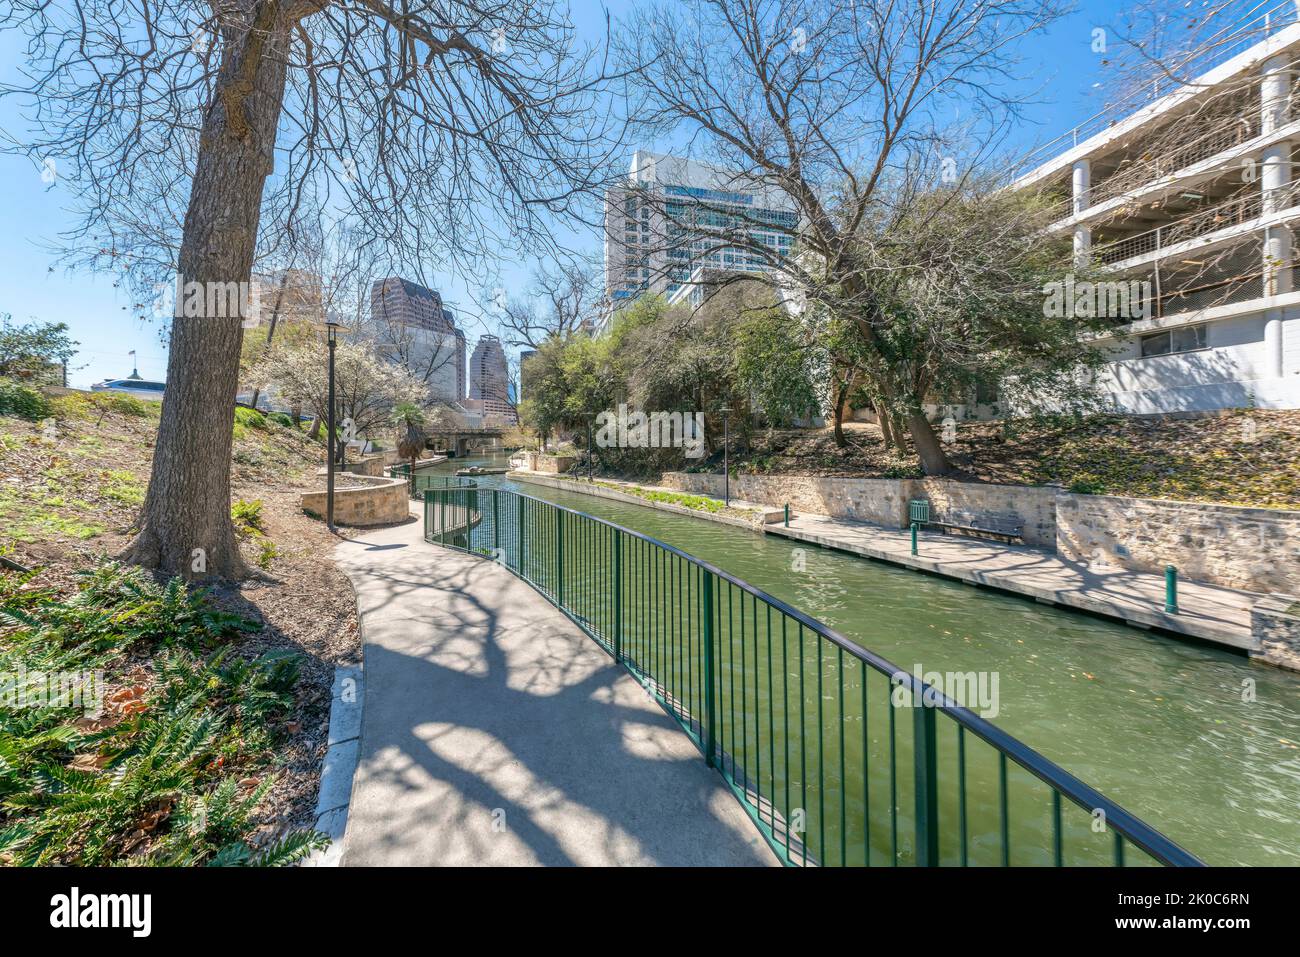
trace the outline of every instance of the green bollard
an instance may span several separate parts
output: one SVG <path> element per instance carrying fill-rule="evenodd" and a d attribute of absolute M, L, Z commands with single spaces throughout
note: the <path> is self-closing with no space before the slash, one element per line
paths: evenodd
<path fill-rule="evenodd" d="M 915 557 L 918 553 L 918 535 L 919 523 L 913 521 L 910 526 L 911 530 L 911 554 Z"/>
<path fill-rule="evenodd" d="M 1167 565 L 1165 571 L 1166 596 L 1165 599 L 1165 612 L 1168 614 L 1178 614 L 1177 593 L 1177 570 L 1175 566 L 1171 565 Z"/>
<path fill-rule="evenodd" d="M 784 507 L 784 526 L 788 528 L 790 520 L 790 507 L 787 502 Z"/>

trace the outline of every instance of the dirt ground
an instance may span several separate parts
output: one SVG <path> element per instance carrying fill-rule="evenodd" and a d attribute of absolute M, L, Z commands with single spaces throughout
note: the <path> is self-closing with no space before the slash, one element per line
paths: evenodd
<path fill-rule="evenodd" d="M 1217 415 L 1192 418 L 1095 416 L 1079 420 L 1035 423 L 1027 421 L 959 422 L 946 449 L 960 479 L 1003 484 L 1055 485 L 1096 494 L 1159 498 L 1288 509 L 1300 508 L 1300 411 L 1231 410 Z M 733 449 L 732 462 L 737 472 L 890 478 L 920 475 L 914 456 L 887 452 L 877 426 L 860 423 L 846 425 L 847 449 L 836 448 L 831 429 L 759 431 L 752 436 L 750 450 Z M 713 470 L 713 460 L 701 467 Z"/>

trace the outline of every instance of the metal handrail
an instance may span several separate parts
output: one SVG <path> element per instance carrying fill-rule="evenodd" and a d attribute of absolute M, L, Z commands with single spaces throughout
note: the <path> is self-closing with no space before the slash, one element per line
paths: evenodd
<path fill-rule="evenodd" d="M 428 509 L 472 498 L 480 523 L 466 535 L 425 534 L 430 541 L 493 557 L 551 601 L 648 688 L 704 753 L 706 763 L 717 768 L 778 856 L 787 864 L 849 863 L 847 811 L 850 804 L 846 741 L 846 708 L 845 661 L 856 662 L 849 676 L 861 674 L 862 794 L 862 862 L 871 864 L 870 757 L 867 740 L 868 680 L 872 673 L 888 679 L 891 861 L 898 863 L 898 822 L 910 812 L 897 801 L 896 689 L 904 689 L 912 701 L 916 863 L 924 866 L 942 863 L 939 797 L 952 798 L 952 780 L 939 774 L 936 740 L 940 713 L 954 724 L 958 759 L 959 854 L 949 856 L 968 863 L 967 735 L 986 743 L 998 756 L 1002 863 L 1010 863 L 1008 761 L 1048 786 L 1052 796 L 1054 864 L 1064 864 L 1061 797 L 1104 822 L 1113 844 L 1113 864 L 1123 865 L 1126 842 L 1163 864 L 1193 866 L 1203 862 L 1090 786 L 932 686 L 801 611 L 708 562 L 635 530 L 530 496 L 503 490 L 445 489 L 426 492 L 426 530 Z M 805 663 L 805 632 L 830 645 L 816 643 L 818 812 L 819 840 L 804 831 L 795 839 L 790 819 L 813 814 L 807 806 Z M 823 657 L 827 649 L 837 662 L 839 791 L 825 787 L 826 759 L 835 743 L 822 745 L 826 728 Z M 787 622 L 798 628 L 800 782 L 806 806 L 792 804 L 790 673 L 785 657 L 790 649 Z M 781 626 L 784 802 L 778 800 L 772 612 Z M 759 603 L 767 614 L 767 711 L 760 710 Z M 835 855 L 826 838 L 828 792 L 839 808 L 840 851 Z M 754 664 L 746 666 L 746 606 L 751 606 Z M 752 767 L 747 707 L 750 681 L 754 691 Z M 769 764 L 764 778 L 761 719 L 767 717 Z M 740 656 L 737 662 L 733 612 L 740 614 Z M 739 728 L 735 710 L 737 677 L 741 684 Z"/>
<path fill-rule="evenodd" d="M 1194 50 L 1170 72 L 1184 75 L 1182 79 L 1162 75 L 1155 78 L 1151 86 L 1099 111 L 1071 129 L 1025 154 L 1015 165 L 1016 170 L 1026 173 L 1125 119 L 1174 90 L 1188 86 L 1196 78 L 1297 21 L 1297 11 L 1294 0 L 1282 0 L 1252 19 L 1225 27 L 1202 43 L 1201 47 L 1236 40 L 1227 46 L 1216 46 L 1198 55 Z M 1268 4 L 1260 2 L 1246 17 Z"/>
<path fill-rule="evenodd" d="M 1103 264 L 1110 265 L 1133 257 L 1168 248 L 1190 239 L 1197 238 L 1256 219 L 1264 213 L 1266 202 L 1275 213 L 1291 208 L 1300 194 L 1300 181 L 1286 187 L 1267 197 L 1258 192 L 1236 197 L 1218 205 L 1204 209 L 1137 234 L 1094 245 L 1091 252 Z"/>

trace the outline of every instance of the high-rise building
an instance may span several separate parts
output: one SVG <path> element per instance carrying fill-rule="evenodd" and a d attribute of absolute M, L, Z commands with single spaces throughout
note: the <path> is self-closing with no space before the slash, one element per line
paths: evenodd
<path fill-rule="evenodd" d="M 1194 46 L 1171 63 L 1154 62 L 1150 82 L 1031 155 L 1013 188 L 1059 197 L 1059 214 L 1049 231 L 1072 239 L 1075 268 L 1104 269 L 1117 288 L 1142 290 L 1136 308 L 1095 313 L 1115 320 L 1099 342 L 1111 355 L 1095 383 L 1117 410 L 1134 413 L 1205 411 L 1231 407 L 1300 408 L 1300 291 L 1295 286 L 1293 229 L 1300 223 L 1300 182 L 1294 172 L 1300 156 L 1300 31 L 1295 3 L 1259 12 L 1270 4 L 1255 4 L 1235 23 L 1219 12 L 1211 41 Z"/>
<path fill-rule="evenodd" d="M 438 292 L 397 276 L 374 281 L 371 288 L 371 320 L 377 351 L 391 361 L 403 363 L 412 374 L 426 383 L 431 399 L 446 402 L 455 402 L 465 397 L 466 381 L 465 357 L 466 339 L 455 323 L 453 313 L 444 306 Z"/>
<path fill-rule="evenodd" d="M 324 314 L 321 277 L 315 273 L 301 269 L 282 269 L 271 272 L 253 274 L 249 296 L 249 307 L 245 325 L 249 328 L 268 325 L 273 319 L 278 323 L 307 322 L 320 324 L 325 318 Z"/>
<path fill-rule="evenodd" d="M 498 337 L 491 335 L 482 335 L 475 347 L 470 362 L 470 400 L 481 403 L 485 421 L 494 417 L 499 417 L 512 424 L 516 421 L 514 407 L 510 400 L 508 366 L 504 350 Z"/>
<path fill-rule="evenodd" d="M 648 292 L 673 298 L 705 273 L 766 272 L 791 252 L 799 216 L 786 194 L 719 168 L 683 158 L 638 151 L 633 156 L 628 181 L 606 191 L 604 219 L 605 294 L 612 308 Z"/>

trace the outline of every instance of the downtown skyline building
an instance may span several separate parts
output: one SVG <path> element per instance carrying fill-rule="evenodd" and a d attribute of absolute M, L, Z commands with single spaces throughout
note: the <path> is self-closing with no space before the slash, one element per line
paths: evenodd
<path fill-rule="evenodd" d="M 720 276 L 764 273 L 791 253 L 799 216 L 786 195 L 751 179 L 702 162 L 664 154 L 635 151 L 626 182 L 606 190 L 603 223 L 605 295 L 611 311 L 645 294 L 661 295 L 674 302 L 690 296 L 692 289 L 706 283 L 716 285 Z"/>
<path fill-rule="evenodd" d="M 414 375 L 425 382 L 431 400 L 447 403 L 459 402 L 466 397 L 466 337 L 456 324 L 452 311 L 444 306 L 439 293 L 415 282 L 396 276 L 373 281 L 370 296 L 372 333 L 379 353 L 390 361 L 400 362 Z"/>
<path fill-rule="evenodd" d="M 468 403 L 466 407 L 473 411 L 481 413 L 485 421 L 498 417 L 511 425 L 517 422 L 515 407 L 511 400 L 508 364 L 505 352 L 500 339 L 494 335 L 485 334 L 478 340 L 470 360 L 470 374 Z"/>

